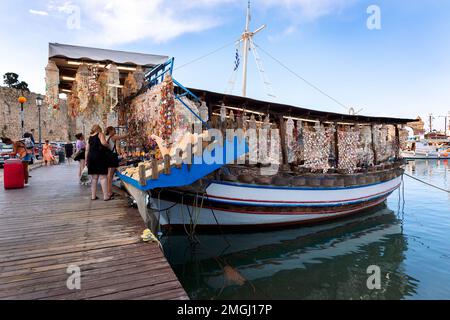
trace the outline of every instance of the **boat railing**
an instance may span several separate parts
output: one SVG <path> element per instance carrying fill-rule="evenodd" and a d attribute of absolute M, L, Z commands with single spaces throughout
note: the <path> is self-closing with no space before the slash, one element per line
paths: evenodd
<path fill-rule="evenodd" d="M 404 172 L 403 166 L 405 162 L 401 160 L 392 163 L 380 165 L 370 168 L 366 171 L 349 174 L 335 173 L 326 173 L 326 174 L 308 171 L 297 172 L 289 171 L 291 172 L 280 171 L 273 175 L 261 175 L 259 167 L 251 167 L 240 165 L 228 165 L 221 169 L 219 176 L 221 181 L 227 183 L 240 183 L 245 184 L 268 185 L 293 188 L 298 187 L 315 188 L 319 187 L 326 188 L 339 188 L 364 186 L 389 181 L 401 176 Z"/>

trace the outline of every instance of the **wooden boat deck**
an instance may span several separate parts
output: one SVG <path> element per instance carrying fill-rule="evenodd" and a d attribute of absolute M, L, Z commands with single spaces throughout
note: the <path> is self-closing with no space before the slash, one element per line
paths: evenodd
<path fill-rule="evenodd" d="M 41 168 L 32 172 L 31 186 L 22 190 L 4 191 L 3 186 L 3 171 L 0 175 L 0 299 L 7 300 L 13 299 L 28 300 L 43 299 L 47 300 L 104 299 L 189 299 L 157 244 L 148 244 L 141 241 L 140 236 L 145 226 L 137 210 L 128 208 L 124 198 L 106 202 L 101 200 L 90 201 L 89 187 L 79 186 L 76 178 L 77 162 L 76 164 Z M 69 265 L 77 265 L 81 271 L 81 290 L 68 290 L 66 283 L 71 274 L 67 273 Z"/>

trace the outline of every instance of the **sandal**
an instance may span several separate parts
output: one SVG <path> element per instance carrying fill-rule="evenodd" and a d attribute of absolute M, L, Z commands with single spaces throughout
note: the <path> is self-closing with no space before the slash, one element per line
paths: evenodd
<path fill-rule="evenodd" d="M 115 197 L 111 196 L 107 199 L 104 199 L 104 201 L 110 201 L 115 199 L 113 198 Z"/>
<path fill-rule="evenodd" d="M 97 197 L 94 198 L 96 199 L 92 199 L 91 197 L 91 201 L 94 201 L 100 199 Z"/>

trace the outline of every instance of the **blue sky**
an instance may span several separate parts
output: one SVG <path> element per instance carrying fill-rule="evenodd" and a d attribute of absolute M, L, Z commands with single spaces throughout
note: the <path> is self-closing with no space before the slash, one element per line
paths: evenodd
<path fill-rule="evenodd" d="M 447 114 L 450 108 L 450 0 L 389 0 L 383 1 L 341 0 L 256 0 L 252 2 L 252 30 L 266 23 L 268 27 L 255 37 L 255 43 L 321 89 L 347 106 L 362 109 L 362 114 L 404 117 L 427 116 L 431 111 L 437 116 Z M 22 80 L 27 81 L 33 91 L 44 92 L 44 69 L 47 60 L 48 42 L 55 42 L 167 55 L 176 57 L 176 67 L 236 40 L 244 29 L 246 4 L 245 0 L 169 0 L 141 0 L 129 1 L 85 0 L 69 1 L 61 0 L 15 1 L 1 1 L 0 12 L 2 49 L 0 53 L 0 74 L 11 71 L 20 73 Z M 272 82 L 277 101 L 317 109 L 336 112 L 347 112 L 344 108 L 304 83 L 289 73 L 264 53 L 260 51 L 266 72 Z M 231 45 L 215 54 L 175 71 L 174 76 L 185 85 L 224 93 L 233 68 L 235 47 Z M 254 98 L 268 100 L 253 59 L 250 54 L 248 95 Z M 381 9 L 381 30 L 368 30 L 366 23 L 369 16 L 366 8 L 375 4 Z M 234 92 L 240 95 L 240 70 Z M 443 127 L 443 118 L 437 118 L 434 126 Z M 77 17 L 75 9 L 80 11 L 80 20 L 71 18 Z"/>

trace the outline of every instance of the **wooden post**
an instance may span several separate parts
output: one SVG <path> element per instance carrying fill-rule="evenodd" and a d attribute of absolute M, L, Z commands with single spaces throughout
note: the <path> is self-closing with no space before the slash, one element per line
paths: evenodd
<path fill-rule="evenodd" d="M 209 119 L 208 123 L 210 127 L 212 127 L 213 111 L 212 106 L 210 102 L 209 98 L 206 93 L 207 92 L 204 92 L 202 98 L 205 102 L 208 108 L 208 115 Z"/>
<path fill-rule="evenodd" d="M 171 159 L 170 155 L 165 155 L 164 160 L 164 174 L 166 175 L 170 175 L 171 173 Z"/>
<path fill-rule="evenodd" d="M 335 165 L 336 169 L 338 169 L 339 163 L 339 147 L 338 142 L 339 144 L 339 136 L 338 132 L 339 126 L 336 122 L 334 124 L 335 128 L 334 139 L 335 149 L 334 147 L 335 155 Z"/>
<path fill-rule="evenodd" d="M 280 141 L 281 145 L 282 155 L 282 164 L 284 165 L 288 165 L 288 153 L 286 139 L 286 128 L 283 115 L 280 115 L 279 118 Z"/>
<path fill-rule="evenodd" d="M 158 163 L 156 159 L 154 158 L 153 158 L 151 163 L 152 171 L 152 178 L 153 180 L 157 180 L 159 177 Z"/>
<path fill-rule="evenodd" d="M 142 162 L 140 165 L 139 163 L 139 184 L 142 186 L 146 186 L 147 183 L 146 178 L 146 173 L 145 166 Z"/>
<path fill-rule="evenodd" d="M 371 124 L 371 130 L 372 144 L 371 142 L 372 149 L 374 156 L 374 165 L 377 165 L 378 163 L 377 154 L 375 144 L 375 139 L 374 134 L 375 136 L 374 130 L 374 126 L 375 125 Z"/>
<path fill-rule="evenodd" d="M 400 156 L 400 133 L 398 125 L 395 125 L 395 144 L 396 142 L 395 150 L 395 154 L 396 160 L 398 160 Z"/>

